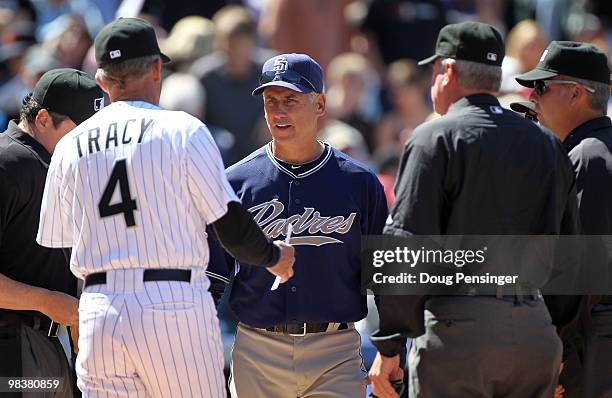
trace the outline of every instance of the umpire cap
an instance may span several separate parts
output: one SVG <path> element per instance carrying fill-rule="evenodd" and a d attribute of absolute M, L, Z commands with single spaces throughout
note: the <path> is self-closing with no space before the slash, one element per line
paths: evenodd
<path fill-rule="evenodd" d="M 609 84 L 610 84 L 610 70 L 607 57 L 604 53 L 592 44 L 569 41 L 552 41 L 542 55 L 539 62 L 534 69 L 516 77 L 516 81 L 523 86 L 532 88 L 535 81 L 549 79 L 556 76 L 561 75 Z"/>
<path fill-rule="evenodd" d="M 440 31 L 437 40 L 435 54 L 418 62 L 418 65 L 425 65 L 433 62 L 439 57 L 470 61 L 495 66 L 501 66 L 505 53 L 503 38 L 498 30 L 487 24 L 479 22 L 468 21 L 459 23 L 446 25 Z"/>
<path fill-rule="evenodd" d="M 42 75 L 33 90 L 31 96 L 41 107 L 53 112 L 68 116 L 77 126 L 90 117 L 104 106 L 104 101 L 103 92 L 97 84 L 95 80 L 84 72 L 75 69 L 65 68 L 61 68 L 51 70 Z"/>

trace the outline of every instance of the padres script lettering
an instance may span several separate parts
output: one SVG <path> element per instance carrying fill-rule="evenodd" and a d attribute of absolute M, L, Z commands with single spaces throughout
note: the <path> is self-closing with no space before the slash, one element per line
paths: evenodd
<path fill-rule="evenodd" d="M 333 233 L 346 234 L 351 228 L 357 213 L 352 213 L 346 218 L 342 216 L 322 216 L 314 208 L 306 207 L 303 213 L 290 216 L 286 219 L 277 218 L 284 211 L 284 205 L 276 199 L 252 207 L 248 210 L 254 214 L 254 219 L 263 230 L 267 236 L 274 239 L 278 238 L 281 234 L 286 235 L 288 226 L 292 225 L 292 232 L 297 235 L 306 231 L 310 234 L 316 234 L 321 233 L 327 235 Z M 342 241 L 328 236 L 314 235 L 308 236 L 296 236 L 291 238 L 291 245 L 310 245 L 319 246 L 330 243 L 342 243 Z"/>

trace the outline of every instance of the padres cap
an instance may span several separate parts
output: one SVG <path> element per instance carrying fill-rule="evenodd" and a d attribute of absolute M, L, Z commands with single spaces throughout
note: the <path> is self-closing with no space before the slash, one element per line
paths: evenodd
<path fill-rule="evenodd" d="M 68 116 L 74 123 L 78 125 L 90 117 L 104 106 L 104 101 L 103 93 L 97 84 L 95 80 L 84 72 L 78 70 L 65 68 L 51 70 L 42 75 L 42 76 L 35 86 L 31 96 L 37 102 L 44 108 L 50 111 Z"/>
<path fill-rule="evenodd" d="M 446 25 L 440 31 L 437 40 L 435 54 L 418 62 L 418 65 L 424 65 L 433 62 L 439 57 L 450 58 L 475 62 L 490 65 L 501 66 L 505 53 L 504 43 L 501 34 L 493 27 L 487 24 L 476 22 L 469 21 L 465 22 Z"/>
<path fill-rule="evenodd" d="M 97 66 L 100 67 L 109 64 L 122 62 L 129 59 L 152 55 L 159 55 L 164 63 L 170 62 L 170 58 L 165 55 L 160 51 L 153 26 L 148 22 L 144 20 L 136 18 L 120 18 L 105 26 L 98 34 L 95 39 L 94 43 Z"/>
<path fill-rule="evenodd" d="M 604 53 L 592 44 L 568 41 L 552 41 L 542 55 L 539 62 L 534 69 L 516 77 L 517 82 L 522 85 L 528 87 L 533 87 L 535 81 L 549 79 L 555 76 L 562 75 L 610 84 L 610 70 L 607 57 Z"/>
<path fill-rule="evenodd" d="M 266 87 L 273 86 L 284 87 L 302 93 L 306 93 L 313 92 L 322 93 L 324 89 L 323 76 L 322 69 L 319 64 L 308 55 L 291 53 L 293 54 L 282 54 L 274 57 L 266 61 L 262 68 L 262 74 L 259 81 L 259 85 L 251 94 L 255 96 L 261 94 Z"/>

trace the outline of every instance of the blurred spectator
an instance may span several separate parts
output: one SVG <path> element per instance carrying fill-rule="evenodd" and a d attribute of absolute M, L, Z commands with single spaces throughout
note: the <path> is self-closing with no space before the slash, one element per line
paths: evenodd
<path fill-rule="evenodd" d="M 79 15 L 81 17 L 90 37 L 94 37 L 101 28 L 108 22 L 114 18 L 114 13 L 119 3 L 119 0 L 30 0 L 36 15 L 37 34 L 39 41 L 44 41 L 44 37 L 48 34 L 48 28 L 53 30 L 56 28 L 48 25 L 53 23 L 60 17 L 64 15 L 71 14 Z"/>
<path fill-rule="evenodd" d="M 255 129 L 263 118 L 261 98 L 252 96 L 251 92 L 258 84 L 262 66 L 266 59 L 265 55 L 259 54 L 255 47 L 256 33 L 256 24 L 246 8 L 239 6 L 229 6 L 220 10 L 213 18 L 215 26 L 215 52 L 194 62 L 191 71 L 200 81 L 204 87 L 209 98 L 214 99 L 206 102 L 205 112 L 207 120 L 210 124 L 226 129 L 236 137 L 236 143 L 224 160 L 227 166 L 243 158 L 259 146 Z"/>
<path fill-rule="evenodd" d="M 10 119 L 19 115 L 19 111 L 21 107 L 21 101 L 27 92 L 20 76 L 23 69 L 24 60 L 24 56 L 27 49 L 27 44 L 18 42 L 0 46 L 0 65 L 2 74 L 0 84 L 0 109 L 2 113 L 0 116 L 0 121 L 5 128 Z"/>
<path fill-rule="evenodd" d="M 345 8 L 352 0 L 267 0 L 264 4 L 259 24 L 259 32 L 267 47 L 274 49 L 281 53 L 302 53 L 307 54 L 317 60 L 324 70 L 335 55 L 349 50 L 349 29 L 344 14 Z"/>
<path fill-rule="evenodd" d="M 500 90 L 503 93 L 521 92 L 526 90 L 518 84 L 515 79 L 516 76 L 534 68 L 537 64 L 544 50 L 548 44 L 548 41 L 545 34 L 538 24 L 532 20 L 524 20 L 515 25 L 508 34 L 506 40 L 506 55 L 502 64 L 502 82 Z M 530 90 L 527 90 L 527 95 Z"/>
<path fill-rule="evenodd" d="M 329 118 L 340 120 L 358 130 L 362 135 L 370 150 L 373 146 L 373 122 L 378 113 L 374 115 L 367 110 L 378 106 L 379 92 L 379 85 L 376 80 L 377 77 L 369 64 L 368 60 L 362 55 L 357 53 L 344 53 L 333 58 L 328 67 L 327 76 L 326 111 Z"/>
<path fill-rule="evenodd" d="M 507 0 L 442 0 L 446 11 L 447 20 L 451 23 L 466 21 L 478 21 L 487 23 L 497 28 L 503 35 L 506 31 L 503 14 L 506 10 L 506 6 Z"/>
<path fill-rule="evenodd" d="M 446 12 L 440 0 L 373 0 L 370 4 L 362 26 L 363 31 L 368 34 L 371 44 L 376 46 L 385 64 L 404 58 L 418 60 L 428 57 L 433 51 L 438 32 L 446 23 Z"/>
<path fill-rule="evenodd" d="M 395 182 L 400 160 L 397 149 L 391 147 L 378 151 L 373 160 L 377 171 L 377 175 L 379 180 L 383 186 L 388 206 L 390 209 L 395 199 L 394 192 L 394 188 Z"/>
<path fill-rule="evenodd" d="M 180 72 L 174 73 L 165 78 L 162 83 L 162 88 L 160 96 L 160 106 L 165 109 L 176 111 L 184 111 L 201 120 L 204 120 L 204 105 L 206 101 L 206 94 L 204 89 L 198 80 L 194 76 Z"/>
<path fill-rule="evenodd" d="M 389 65 L 387 79 L 394 109 L 383 117 L 376 132 L 375 146 L 384 150 L 388 147 L 395 147 L 398 154 L 414 128 L 423 123 L 432 110 L 427 100 L 428 96 L 426 69 L 417 66 L 416 61 L 405 59 L 396 61 Z"/>
<path fill-rule="evenodd" d="M 241 0 L 206 0 L 202 1 L 192 0 L 143 0 L 143 5 L 139 13 L 146 13 L 152 15 L 158 19 L 161 26 L 168 32 L 180 19 L 187 16 L 194 15 L 202 16 L 208 18 L 212 18 L 215 13 L 225 6 L 232 4 L 239 4 Z"/>
<path fill-rule="evenodd" d="M 163 80 L 160 98 L 160 106 L 169 110 L 184 111 L 201 120 L 206 121 L 204 112 L 206 101 L 206 94 L 205 90 L 200 83 L 197 78 L 189 74 L 179 72 L 170 75 Z M 231 133 L 224 129 L 208 124 L 207 125 L 223 156 L 229 152 L 235 143 L 235 138 Z"/>
<path fill-rule="evenodd" d="M 331 119 L 324 117 L 322 126 L 319 131 L 319 138 L 323 141 L 328 143 L 333 147 L 353 158 L 365 164 L 370 165 L 371 161 L 367 145 L 362 135 L 358 130 L 346 123 L 340 120 Z"/>
<path fill-rule="evenodd" d="M 179 71 L 187 71 L 195 60 L 213 52 L 214 25 L 212 21 L 204 17 L 196 16 L 187 16 L 178 21 L 171 30 L 167 38 L 160 41 L 160 46 L 162 51 L 171 58 L 174 68 Z"/>
<path fill-rule="evenodd" d="M 36 42 L 35 31 L 35 24 L 31 21 L 18 19 L 10 23 L 2 29 L 1 34 L 1 38 L 0 40 L 2 44 L 6 44 L 10 43 L 19 42 L 33 44 Z"/>
<path fill-rule="evenodd" d="M 39 45 L 29 47 L 25 52 L 25 55 L 15 68 L 15 73 L 12 78 L 0 87 L 0 111 L 7 117 L 0 120 L 0 126 L 4 127 L 8 124 L 8 120 L 17 118 L 22 105 L 22 101 L 25 96 L 30 93 L 36 83 L 44 73 L 51 69 L 60 67 L 59 61 L 50 50 Z"/>
<path fill-rule="evenodd" d="M 44 45 L 53 50 L 60 61 L 62 67 L 81 69 L 85 57 L 92 43 L 92 41 L 82 18 L 75 14 L 66 14 L 58 18 L 47 26 L 44 37 Z"/>
<path fill-rule="evenodd" d="M 574 3 L 569 13 L 565 28 L 566 34 L 568 39 L 573 41 L 586 42 L 593 44 L 606 53 L 609 53 L 610 44 L 606 35 L 610 35 L 609 27 L 604 26 L 602 21 L 607 19 L 605 15 L 596 15 L 587 11 L 591 8 L 579 7 Z"/>

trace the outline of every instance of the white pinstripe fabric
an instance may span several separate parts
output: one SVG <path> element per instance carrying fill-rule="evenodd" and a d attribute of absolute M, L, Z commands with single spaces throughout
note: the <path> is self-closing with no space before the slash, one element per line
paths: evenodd
<path fill-rule="evenodd" d="M 116 102 L 105 108 L 69 133 L 57 144 L 49 169 L 44 194 L 37 240 L 41 245 L 51 247 L 72 247 L 71 269 L 79 278 L 100 271 L 107 272 L 107 284 L 87 287 L 81 298 L 79 352 L 77 363 L 78 384 L 86 397 L 225 397 L 222 349 L 214 304 L 207 290 L 209 281 L 205 274 L 209 256 L 204 227 L 226 214 L 228 201 L 238 201 L 225 176 L 222 159 L 207 128 L 198 120 L 183 112 L 171 112 L 143 102 Z M 125 160 L 130 199 L 135 199 L 134 226 L 129 226 L 124 212 L 102 216 L 99 204 L 112 174 L 120 159 Z M 143 283 L 143 270 L 160 268 L 191 269 L 195 279 L 191 283 L 162 281 Z M 109 205 L 123 201 L 120 186 L 114 192 Z"/>
<path fill-rule="evenodd" d="M 96 272 L 134 267 L 147 268 L 182 268 L 205 265 L 208 261 L 208 248 L 203 228 L 224 215 L 229 201 L 238 201 L 225 176 L 221 156 L 207 128 L 197 119 L 183 112 L 165 111 L 144 102 L 118 102 L 109 105 L 65 136 L 57 145 L 49 169 L 43 200 L 37 242 L 46 247 L 72 247 L 71 270 L 80 277 Z M 125 159 L 131 195 L 138 205 L 134 213 L 136 226 L 127 228 L 122 214 L 100 218 L 98 205 L 117 159 Z M 114 125 L 119 125 L 119 143 L 123 138 L 123 129 L 132 142 L 115 146 L 111 138 L 108 150 L 104 147 L 115 130 Z M 136 143 L 143 126 L 148 126 L 140 144 Z M 111 203 L 121 202 L 118 188 Z M 98 140 L 90 141 L 88 135 L 91 130 Z"/>
<path fill-rule="evenodd" d="M 77 360 L 78 385 L 86 397 L 193 397 L 214 398 L 225 397 L 223 362 L 219 328 L 213 301 L 208 293 L 202 275 L 192 283 L 178 282 L 142 282 L 142 270 L 109 271 L 108 284 L 88 286 L 82 294 L 79 310 L 80 321 L 79 352 Z"/>

